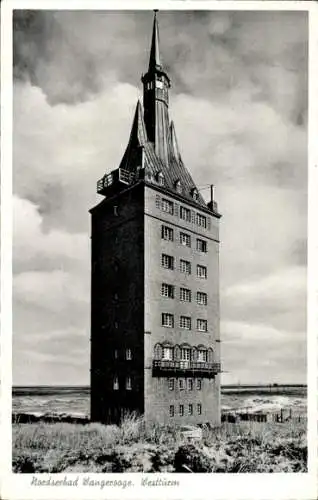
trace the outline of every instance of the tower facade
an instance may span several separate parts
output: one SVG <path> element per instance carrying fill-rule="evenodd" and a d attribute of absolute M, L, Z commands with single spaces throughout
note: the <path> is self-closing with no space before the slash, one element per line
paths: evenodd
<path fill-rule="evenodd" d="M 174 126 L 169 117 L 169 97 L 170 79 L 163 67 L 160 56 L 158 22 L 155 14 L 154 19 L 148 72 L 142 77 L 143 89 L 143 105 L 138 101 L 127 147 L 119 167 L 101 178 L 97 184 L 97 192 L 105 198 L 90 211 L 92 216 L 91 329 L 91 418 L 96 421 L 117 423 L 128 413 L 133 411 L 144 415 L 146 421 L 158 421 L 162 423 L 220 423 L 220 356 L 219 317 L 219 225 L 220 215 L 211 189 L 211 202 L 205 203 L 180 155 Z"/>

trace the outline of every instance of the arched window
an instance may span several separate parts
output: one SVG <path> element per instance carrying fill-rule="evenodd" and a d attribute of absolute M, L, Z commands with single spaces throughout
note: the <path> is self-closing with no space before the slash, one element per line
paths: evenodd
<path fill-rule="evenodd" d="M 154 347 L 154 359 L 158 360 L 162 359 L 163 352 L 161 344 L 156 344 Z"/>
<path fill-rule="evenodd" d="M 175 188 L 178 193 L 181 193 L 182 192 L 182 188 L 180 180 L 177 180 L 175 183 Z"/>
<path fill-rule="evenodd" d="M 159 184 L 160 185 L 164 185 L 164 176 L 162 172 L 160 171 L 157 175 L 157 180 Z"/>
<path fill-rule="evenodd" d="M 202 346 L 198 346 L 197 357 L 197 361 L 200 362 L 207 362 L 207 352 L 208 352 L 206 347 Z"/>
<path fill-rule="evenodd" d="M 180 360 L 181 353 L 180 350 L 180 346 L 178 345 L 177 344 L 174 348 L 174 359 L 179 360 Z"/>

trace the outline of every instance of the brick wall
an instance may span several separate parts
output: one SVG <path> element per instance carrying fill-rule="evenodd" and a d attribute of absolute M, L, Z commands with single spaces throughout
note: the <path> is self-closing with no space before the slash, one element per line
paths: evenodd
<path fill-rule="evenodd" d="M 146 186 L 145 191 L 145 330 L 145 379 L 145 414 L 147 419 L 169 422 L 188 423 L 210 422 L 218 424 L 220 420 L 219 376 L 210 379 L 202 378 L 202 390 L 196 390 L 196 379 L 192 391 L 178 388 L 178 379 L 175 379 L 175 388 L 172 392 L 168 386 L 168 377 L 152 377 L 152 365 L 155 343 L 169 341 L 173 344 L 187 343 L 193 346 L 203 345 L 213 348 L 215 362 L 219 361 L 219 318 L 218 235 L 218 221 L 211 216 L 209 229 L 200 228 L 195 223 L 182 221 L 178 216 L 165 213 L 158 206 L 158 192 Z M 175 256 L 175 270 L 168 270 L 161 267 L 161 253 Z M 161 297 L 161 283 L 173 284 L 175 288 L 175 299 Z M 161 239 L 161 227 L 162 223 L 174 229 L 174 242 Z M 161 315 L 163 311 L 174 315 L 174 328 L 161 327 Z M 179 272 L 179 258 L 191 261 L 192 270 L 191 275 L 185 275 Z M 192 322 L 191 331 L 179 328 L 179 315 L 191 316 Z M 190 289 L 192 293 L 191 303 L 181 302 L 179 296 L 180 287 Z M 208 269 L 208 279 L 196 278 L 196 264 L 205 265 Z M 180 230 L 191 235 L 191 248 L 181 245 L 179 239 Z M 208 306 L 196 304 L 196 291 L 206 292 L 208 296 Z M 208 252 L 200 254 L 196 249 L 196 238 L 207 240 Z M 196 318 L 208 320 L 208 332 L 198 332 L 196 326 Z M 175 406 L 175 416 L 170 418 L 169 413 L 171 404 Z M 188 415 L 188 404 L 193 404 L 193 416 Z M 184 417 L 179 416 L 179 405 L 184 405 Z M 197 407 L 198 402 L 202 405 L 202 414 L 198 416 Z M 159 195 L 167 199 L 173 200 L 173 198 L 165 195 Z M 181 204 L 186 207 L 187 203 Z"/>
<path fill-rule="evenodd" d="M 92 211 L 92 276 L 91 299 L 92 304 L 91 315 L 91 415 L 94 420 L 117 420 L 122 412 L 120 409 L 143 412 L 143 361 L 144 357 L 143 344 L 144 301 L 143 290 L 144 277 L 143 197 L 143 187 L 139 186 L 103 202 Z M 132 378 L 132 390 L 125 390 L 125 383 L 128 376 Z M 116 374 L 119 380 L 119 390 L 113 391 L 113 379 Z M 127 347 L 132 350 L 132 360 L 126 360 L 125 356 Z M 115 350 L 119 356 L 115 359 Z"/>
<path fill-rule="evenodd" d="M 173 345 L 187 343 L 191 346 L 203 345 L 214 350 L 213 362 L 219 362 L 219 288 L 218 265 L 218 220 L 211 215 L 204 214 L 210 219 L 207 229 L 198 226 L 193 222 L 182 221 L 179 216 L 166 214 L 158 206 L 158 198 L 164 197 L 175 202 L 172 197 L 160 194 L 153 188 L 140 184 L 104 201 L 92 210 L 92 256 L 91 361 L 91 416 L 93 420 L 106 421 L 118 421 L 125 410 L 145 413 L 146 420 L 158 420 L 163 423 L 197 423 L 201 422 L 220 423 L 220 387 L 219 374 L 211 378 L 201 377 L 201 389 L 197 388 L 196 378 L 193 378 L 193 390 L 189 389 L 187 379 L 183 390 L 179 388 L 179 379 L 174 377 L 174 390 L 169 389 L 169 376 L 153 376 L 154 345 L 159 342 L 170 341 Z M 161 268 L 161 253 L 175 256 L 175 267 L 174 271 Z M 161 296 L 161 283 L 173 284 L 175 288 L 175 296 L 172 300 Z M 161 327 L 161 315 L 164 311 L 173 314 L 175 322 L 174 328 Z M 174 230 L 174 242 L 161 239 L 161 224 L 169 226 Z M 180 273 L 179 266 L 180 258 L 191 261 L 192 271 L 189 276 Z M 191 316 L 192 320 L 191 331 L 179 328 L 180 315 Z M 192 295 L 191 303 L 180 302 L 180 287 L 191 289 Z M 207 280 L 196 277 L 196 264 L 206 265 L 208 271 Z M 196 304 L 196 291 L 206 292 L 208 296 L 208 306 Z M 180 230 L 191 235 L 191 248 L 181 245 L 179 238 Z M 196 238 L 207 241 L 208 253 L 199 253 L 196 249 Z M 196 326 L 197 318 L 208 320 L 208 332 L 198 332 Z M 132 390 L 126 390 L 125 382 L 129 375 L 132 381 Z M 129 347 L 132 352 L 132 360 L 125 360 L 125 351 Z M 118 375 L 119 390 L 113 390 L 113 378 Z M 184 405 L 184 416 L 179 415 L 179 405 Z M 197 404 L 202 404 L 202 414 L 198 414 Z M 189 415 L 189 404 L 193 404 L 193 415 Z M 174 406 L 174 417 L 170 416 L 170 405 Z M 116 349 L 118 357 L 113 356 Z"/>

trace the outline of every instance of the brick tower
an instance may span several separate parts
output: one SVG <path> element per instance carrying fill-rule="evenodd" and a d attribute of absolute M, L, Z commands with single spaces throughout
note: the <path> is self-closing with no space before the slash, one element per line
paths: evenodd
<path fill-rule="evenodd" d="M 195 423 L 209 422 L 215 425 L 220 424 L 219 271 L 219 213 L 211 191 L 211 201 L 206 204 L 181 159 L 173 123 L 169 118 L 169 97 L 170 79 L 165 71 L 160 57 L 158 23 L 155 13 L 148 71 L 142 78 L 143 88 L 143 105 L 138 101 L 127 147 L 119 167 L 103 176 L 97 183 L 97 192 L 105 198 L 90 211 L 92 216 L 91 325 L 91 417 L 93 421 L 119 422 L 126 412 L 142 413 L 146 420 L 164 423 Z"/>

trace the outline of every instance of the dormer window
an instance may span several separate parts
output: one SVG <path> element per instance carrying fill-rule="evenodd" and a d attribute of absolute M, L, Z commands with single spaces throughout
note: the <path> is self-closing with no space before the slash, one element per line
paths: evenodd
<path fill-rule="evenodd" d="M 159 184 L 160 185 L 164 185 L 164 176 L 162 172 L 160 171 L 157 175 L 157 180 Z"/>
<path fill-rule="evenodd" d="M 177 180 L 175 183 L 175 188 L 178 193 L 181 193 L 182 191 L 181 183 L 180 180 Z"/>
<path fill-rule="evenodd" d="M 191 192 L 192 197 L 194 200 L 198 200 L 199 194 L 197 189 L 195 188 L 193 188 Z"/>

